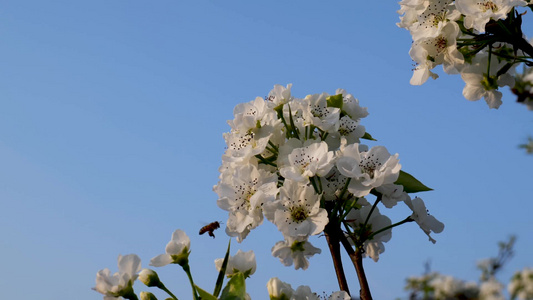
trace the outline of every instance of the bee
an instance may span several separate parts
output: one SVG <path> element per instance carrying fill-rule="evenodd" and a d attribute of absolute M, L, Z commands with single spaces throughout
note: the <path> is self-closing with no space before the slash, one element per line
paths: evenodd
<path fill-rule="evenodd" d="M 202 227 L 199 232 L 200 236 L 201 235 L 207 232 L 208 232 L 209 236 L 215 238 L 214 231 L 219 228 L 220 228 L 220 222 L 216 221 Z"/>

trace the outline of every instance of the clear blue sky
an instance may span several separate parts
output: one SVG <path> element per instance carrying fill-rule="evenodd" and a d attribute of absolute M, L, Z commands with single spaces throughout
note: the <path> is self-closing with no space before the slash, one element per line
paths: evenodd
<path fill-rule="evenodd" d="M 405 298 L 404 278 L 422 273 L 424 262 L 431 260 L 432 269 L 470 280 L 477 280 L 476 260 L 496 254 L 496 243 L 511 234 L 517 234 L 516 255 L 501 275 L 505 283 L 515 270 L 532 265 L 533 158 L 516 147 L 533 134 L 532 113 L 514 102 L 513 96 L 506 92 L 500 110 L 490 110 L 483 101 L 469 102 L 462 97 L 463 84 L 458 76 L 443 76 L 420 87 L 409 86 L 412 62 L 408 55 L 411 39 L 407 31 L 397 28 L 397 1 L 212 1 L 174 1 L 101 0 L 5 1 L 0 6 L 0 288 L 3 299 L 101 299 L 101 295 L 91 290 L 97 270 L 107 267 L 115 273 L 117 254 L 137 253 L 147 268 L 150 258 L 162 253 L 174 229 L 182 228 L 192 239 L 191 269 L 199 285 L 211 291 L 216 277 L 213 260 L 223 256 L 228 239 L 220 229 L 215 240 L 197 234 L 200 227 L 214 220 L 226 221 L 227 214 L 216 206 L 216 195 L 213 190 L 225 145 L 222 137 L 235 105 L 267 94 L 275 84 L 293 83 L 293 94 L 298 97 L 343 88 L 355 95 L 370 113 L 363 125 L 392 153 L 399 153 L 402 167 L 435 190 L 422 195 L 430 211 L 447 226 L 434 246 L 413 222 L 395 229 L 378 263 L 364 261 L 375 299 Z M 317 292 L 338 290 L 324 238 L 313 238 L 314 245 L 323 248 L 323 255 L 313 257 L 307 272 L 284 267 L 269 251 L 282 236 L 267 222 L 241 244 L 233 243 L 233 251 L 254 249 L 258 258 L 258 272 L 246 282 L 253 299 L 267 299 L 266 282 L 275 275 L 294 286 L 308 284 Z M 179 268 L 170 266 L 158 270 L 163 280 L 183 300 L 191 296 L 186 278 Z M 394 222 L 403 219 L 409 212 L 403 206 L 386 212 Z M 354 272 L 347 264 L 353 292 L 358 290 Z M 137 283 L 137 291 L 149 289 Z"/>

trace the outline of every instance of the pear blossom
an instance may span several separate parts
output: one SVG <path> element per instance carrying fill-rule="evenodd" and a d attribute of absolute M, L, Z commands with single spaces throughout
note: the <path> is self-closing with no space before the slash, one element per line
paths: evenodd
<path fill-rule="evenodd" d="M 301 269 L 305 270 L 308 268 L 309 264 L 308 258 L 312 257 L 315 254 L 321 253 L 321 249 L 315 247 L 309 242 L 306 239 L 290 237 L 287 237 L 287 239 L 283 241 L 277 242 L 272 249 L 272 255 L 279 258 L 282 263 L 286 266 L 290 266 L 294 264 L 294 269 Z"/>
<path fill-rule="evenodd" d="M 359 209 L 352 209 L 345 218 L 350 221 L 348 223 L 355 231 L 359 233 L 359 236 L 367 236 L 384 228 L 392 224 L 390 219 L 386 216 L 381 214 L 376 206 L 372 212 L 372 206 L 365 206 Z M 379 259 L 379 255 L 385 251 L 384 242 L 388 242 L 392 238 L 391 230 L 389 229 L 375 235 L 371 240 L 366 240 L 363 245 L 364 249 L 364 255 L 372 258 L 376 263 Z M 365 226 L 365 222 L 368 218 L 368 220 Z"/>
<path fill-rule="evenodd" d="M 339 291 L 332 293 L 328 299 L 329 300 L 350 300 L 352 299 L 348 293 L 344 291 Z"/>
<path fill-rule="evenodd" d="M 405 28 L 407 29 L 411 28 L 414 24 L 418 22 L 418 16 L 422 15 L 423 13 L 429 5 L 429 1 L 425 0 L 402 0 L 398 3 L 400 4 L 400 8 L 397 12 L 400 16 L 400 21 L 396 25 L 401 28 Z"/>
<path fill-rule="evenodd" d="M 503 294 L 503 290 L 504 286 L 494 278 L 489 279 L 489 280 L 482 282 L 479 288 L 479 298 L 483 300 L 505 300 L 505 298 Z"/>
<path fill-rule="evenodd" d="M 434 289 L 434 293 L 435 299 L 475 299 L 479 292 L 479 288 L 475 282 L 467 282 L 454 278 L 450 276 L 439 275 L 430 282 L 430 286 Z"/>
<path fill-rule="evenodd" d="M 156 267 L 161 267 L 170 264 L 177 264 L 184 265 L 188 263 L 188 258 L 190 250 L 190 239 L 183 230 L 177 229 L 172 235 L 171 241 L 166 245 L 165 252 L 167 253 L 156 256 L 150 260 L 150 265 Z"/>
<path fill-rule="evenodd" d="M 403 191 L 403 186 L 394 184 L 385 184 L 376 188 L 376 191 L 382 194 L 381 202 L 385 207 L 390 208 L 394 207 L 398 202 L 403 201 L 409 197 L 408 194 Z"/>
<path fill-rule="evenodd" d="M 303 147 L 293 149 L 288 156 L 288 164 L 284 166 L 281 166 L 279 170 L 281 175 L 287 179 L 289 179 L 301 182 L 308 182 L 309 178 L 315 176 L 315 175 L 322 176 L 326 175 L 334 165 L 334 154 L 332 151 L 328 151 L 328 146 L 326 142 L 317 142 L 313 140 L 309 140 L 305 142 Z"/>
<path fill-rule="evenodd" d="M 512 278 L 508 286 L 508 292 L 512 295 L 513 299 L 517 298 L 520 300 L 526 300 L 533 299 L 533 268 L 524 268 L 524 269 L 515 273 Z"/>
<path fill-rule="evenodd" d="M 338 200 L 341 193 L 346 184 L 348 178 L 340 173 L 336 167 L 334 166 L 327 175 L 322 178 L 321 177 L 324 194 L 324 200 L 331 201 Z"/>
<path fill-rule="evenodd" d="M 523 0 L 456 0 L 455 2 L 458 10 L 465 16 L 464 21 L 464 26 L 467 28 L 474 28 L 479 33 L 485 33 L 485 25 L 491 20 L 497 20 L 504 19 L 514 6 L 526 6 L 527 2 Z"/>
<path fill-rule="evenodd" d="M 96 285 L 93 289 L 104 295 L 104 300 L 120 299 L 122 297 L 129 299 L 134 294 L 132 286 L 138 275 L 137 274 L 141 269 L 141 260 L 137 255 L 133 254 L 123 256 L 119 254 L 118 259 L 118 265 L 119 271 L 111 275 L 110 270 L 106 268 L 97 272 L 96 279 Z"/>
<path fill-rule="evenodd" d="M 327 107 L 327 100 L 328 94 L 324 93 L 311 95 L 306 96 L 304 100 L 305 106 L 304 114 L 303 116 L 305 120 L 305 125 L 312 125 L 317 127 L 324 131 L 329 132 L 334 132 L 338 130 L 340 114 L 340 109 L 333 107 Z"/>
<path fill-rule="evenodd" d="M 265 122 L 263 120 L 266 114 L 271 113 L 276 114 L 273 110 L 268 108 L 267 103 L 263 98 L 259 97 L 250 102 L 238 104 L 234 109 L 234 120 L 227 121 L 233 130 L 244 132 L 257 127 L 257 125 L 265 125 Z"/>
<path fill-rule="evenodd" d="M 398 154 L 392 155 L 388 152 L 386 148 L 382 146 L 377 146 L 373 147 L 368 151 L 360 151 L 359 144 L 350 144 L 343 148 L 336 162 L 336 166 L 341 174 L 351 179 L 348 189 L 354 196 L 361 197 L 369 194 L 371 190 L 384 184 L 390 184 L 395 182 L 398 178 L 401 167 L 399 163 Z"/>
<path fill-rule="evenodd" d="M 227 145 L 227 150 L 221 159 L 224 161 L 236 164 L 247 164 L 257 159 L 254 156 L 264 152 L 272 135 L 273 128 L 270 126 L 265 126 L 254 130 L 242 131 L 233 130 L 230 132 L 223 135 Z"/>
<path fill-rule="evenodd" d="M 274 108 L 285 104 L 293 99 L 292 95 L 291 97 L 291 92 L 292 84 L 289 84 L 285 87 L 281 85 L 277 84 L 276 84 L 273 89 L 269 92 L 267 99 L 268 103 L 268 105 Z"/>
<path fill-rule="evenodd" d="M 404 200 L 404 202 L 414 213 L 410 216 L 428 236 L 430 241 L 433 243 L 437 243 L 430 235 L 431 232 L 438 233 L 442 232 L 444 228 L 444 224 L 436 219 L 433 215 L 429 215 L 425 205 L 422 199 L 418 197 L 412 200 L 409 197 Z"/>
<path fill-rule="evenodd" d="M 312 292 L 312 291 L 310 287 L 306 285 L 302 285 L 297 288 L 293 293 L 290 299 L 291 300 L 320 300 L 320 298 L 316 293 Z"/>
<path fill-rule="evenodd" d="M 253 165 L 238 166 L 222 174 L 221 182 L 212 189 L 218 194 L 217 206 L 229 212 L 229 219 L 228 217 L 226 232 L 233 236 L 237 236 L 239 242 L 246 237 L 247 233 L 252 229 L 263 223 L 263 216 L 262 207 L 265 202 L 270 202 L 274 200 L 278 192 L 277 183 L 278 178 L 276 174 L 261 170 Z"/>
<path fill-rule="evenodd" d="M 409 28 L 414 41 L 427 38 L 434 38 L 441 34 L 448 22 L 457 20 L 460 16 L 460 14 L 455 8 L 453 0 L 429 0 L 427 6 L 421 13 L 417 15 L 417 22 L 413 23 Z"/>
<path fill-rule="evenodd" d="M 410 82 L 413 85 L 422 85 L 430 76 L 434 79 L 439 77 L 430 71 L 435 67 L 442 64 L 445 72 L 449 74 L 456 74 L 464 62 L 463 56 L 458 50 L 456 44 L 456 39 L 459 33 L 459 26 L 454 22 L 447 22 L 441 29 L 437 35 L 418 39 L 413 43 L 409 53 L 411 57 L 417 64 Z"/>
<path fill-rule="evenodd" d="M 320 199 L 321 195 L 316 194 L 312 186 L 296 182 L 292 180 L 286 179 L 280 190 L 279 200 L 265 205 L 264 209 L 265 213 L 265 217 L 275 224 L 285 237 L 304 237 L 318 234 L 323 231 L 328 221 L 327 211 L 320 207 Z"/>
<path fill-rule="evenodd" d="M 246 278 L 255 273 L 257 264 L 256 263 L 255 253 L 251 250 L 244 253 L 240 248 L 234 256 L 230 256 L 227 264 L 226 271 L 226 276 L 230 277 L 238 272 L 243 273 Z M 215 260 L 216 269 L 219 271 L 222 269 L 222 265 L 224 260 L 223 258 L 219 258 Z"/>
<path fill-rule="evenodd" d="M 355 98 L 352 94 L 349 94 L 346 90 L 342 89 L 337 89 L 335 93 L 337 95 L 342 94 L 343 98 L 342 114 L 346 115 L 355 121 L 359 121 L 361 119 L 369 115 L 366 107 L 360 107 L 359 100 Z"/>

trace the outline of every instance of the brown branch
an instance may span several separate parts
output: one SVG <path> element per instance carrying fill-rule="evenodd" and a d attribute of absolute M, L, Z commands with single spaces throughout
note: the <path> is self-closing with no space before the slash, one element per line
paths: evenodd
<path fill-rule="evenodd" d="M 372 300 L 372 298 L 366 275 L 364 271 L 362 260 L 362 249 L 357 247 L 357 250 L 354 250 L 345 236 L 341 234 L 340 239 L 352 262 L 355 268 L 358 278 L 360 286 L 360 296 L 361 300 Z"/>
<path fill-rule="evenodd" d="M 339 227 L 335 227 L 339 225 L 338 224 L 337 220 L 330 220 L 328 224 L 324 230 L 324 232 L 329 248 L 332 257 L 335 270 L 340 290 L 345 291 L 350 294 L 344 271 L 341 259 L 341 256 L 339 240 L 339 235 L 342 234 Z"/>

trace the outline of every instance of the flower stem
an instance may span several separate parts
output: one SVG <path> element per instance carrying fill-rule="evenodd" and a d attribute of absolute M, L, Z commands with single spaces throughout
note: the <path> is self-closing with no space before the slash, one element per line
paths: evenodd
<path fill-rule="evenodd" d="M 185 271 L 189 279 L 192 289 L 193 294 L 193 298 L 196 300 L 198 300 L 200 299 L 196 290 L 196 287 L 193 280 L 192 275 L 190 271 L 190 268 L 188 264 L 183 264 L 185 265 L 182 265 L 183 270 Z"/>
<path fill-rule="evenodd" d="M 163 283 L 159 284 L 161 285 L 157 285 L 158 288 L 164 291 L 169 295 L 173 298 L 171 299 L 178 300 L 178 298 L 169 290 L 165 287 Z"/>
<path fill-rule="evenodd" d="M 363 228 L 365 228 L 371 216 L 371 215 L 375 209 L 377 205 L 381 200 L 383 195 L 379 194 L 378 193 L 377 198 L 372 207 L 370 211 L 367 216 L 363 225 Z"/>
<path fill-rule="evenodd" d="M 407 218 L 401 221 L 391 225 L 385 227 L 372 233 L 372 234 L 367 237 L 367 240 L 371 240 L 374 236 L 382 232 L 395 227 L 401 225 L 405 223 L 414 221 L 411 217 L 407 217 Z"/>

